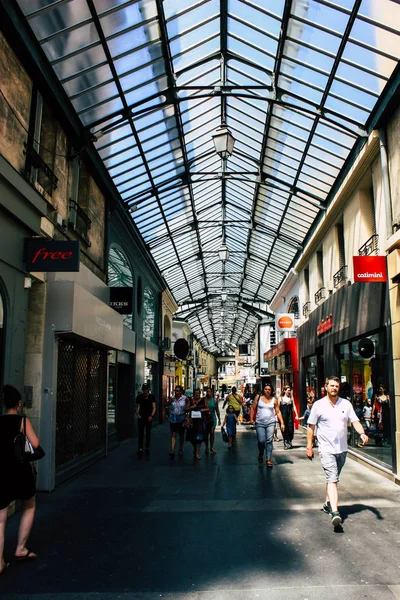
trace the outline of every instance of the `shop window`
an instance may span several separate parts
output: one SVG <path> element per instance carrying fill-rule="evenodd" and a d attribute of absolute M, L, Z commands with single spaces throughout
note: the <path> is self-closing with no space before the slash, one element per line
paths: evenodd
<path fill-rule="evenodd" d="M 155 376 L 154 369 L 154 363 L 151 361 L 145 360 L 144 367 L 144 381 L 148 386 L 149 384 L 150 391 L 154 393 L 153 386 L 154 374 Z"/>
<path fill-rule="evenodd" d="M 115 247 L 111 247 L 109 251 L 108 272 L 108 283 L 109 287 L 119 287 L 130 288 L 132 293 L 132 298 L 134 297 L 133 282 L 133 273 L 129 264 L 128 260 L 123 252 L 119 249 Z M 123 319 L 124 325 L 130 329 L 133 329 L 133 318 L 132 311 L 128 314 L 123 315 Z"/>
<path fill-rule="evenodd" d="M 390 389 L 388 377 L 388 361 L 385 332 L 374 333 L 341 345 L 337 349 L 339 354 L 341 385 L 340 395 L 352 402 L 354 409 L 370 438 L 370 443 L 366 446 L 362 446 L 359 442 L 358 435 L 353 428 L 349 429 L 349 437 L 350 445 L 362 452 L 388 465 L 392 464 L 392 434 L 394 415 L 394 392 Z"/>
<path fill-rule="evenodd" d="M 156 344 L 156 333 L 155 329 L 156 319 L 156 305 L 153 293 L 148 287 L 145 287 L 143 295 L 143 336 L 148 340 Z"/>
<path fill-rule="evenodd" d="M 317 355 L 312 355 L 314 356 L 307 357 L 303 359 L 304 370 L 305 374 L 306 395 L 305 400 L 307 402 L 313 402 L 321 397 L 322 392 L 318 384 L 319 379 L 318 374 L 319 366 Z M 305 402 L 303 407 L 305 410 Z"/>

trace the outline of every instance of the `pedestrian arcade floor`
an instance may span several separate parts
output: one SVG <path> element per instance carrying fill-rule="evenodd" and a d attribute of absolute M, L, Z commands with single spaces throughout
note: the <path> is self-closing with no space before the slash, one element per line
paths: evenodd
<path fill-rule="evenodd" d="M 272 469 L 258 465 L 255 431 L 240 425 L 236 448 L 229 452 L 218 431 L 216 447 L 218 454 L 205 456 L 203 446 L 201 461 L 193 461 L 191 445 L 185 443 L 184 458 L 169 459 L 169 425 L 153 428 L 151 456 L 138 461 L 136 439 L 124 442 L 106 458 L 51 494 L 39 494 L 37 515 L 29 546 L 40 555 L 36 561 L 12 566 L 0 580 L 0 597 L 9 600 L 109 600 L 113 599 L 144 600 L 167 598 L 178 600 L 336 600 L 340 598 L 384 600 L 400 598 L 400 487 L 349 458 L 342 474 L 339 505 L 344 521 L 342 531 L 334 532 L 328 516 L 321 511 L 324 495 L 324 478 L 318 456 L 312 463 L 305 457 L 305 435 L 296 432 L 293 450 L 284 451 L 282 442 L 275 443 Z M 12 558 L 19 519 L 18 515 L 9 520 L 6 538 L 6 559 Z"/>

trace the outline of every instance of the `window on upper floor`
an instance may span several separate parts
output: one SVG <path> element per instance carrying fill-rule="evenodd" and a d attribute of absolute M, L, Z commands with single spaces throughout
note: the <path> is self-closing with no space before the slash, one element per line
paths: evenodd
<path fill-rule="evenodd" d="M 130 296 L 133 302 L 134 295 L 133 284 L 133 273 L 127 258 L 123 252 L 119 248 L 111 247 L 109 252 L 108 271 L 108 283 L 109 287 L 129 288 L 132 291 Z M 133 327 L 133 306 L 131 312 L 128 314 L 123 314 L 123 324 L 131 330 Z"/>
<path fill-rule="evenodd" d="M 72 173 L 71 182 L 71 191 L 69 199 L 69 203 L 68 224 L 83 241 L 86 245 L 90 246 L 89 233 L 91 226 L 91 220 L 88 215 L 88 211 L 90 199 L 90 177 L 86 167 L 78 156 L 72 159 L 71 168 Z"/>
<path fill-rule="evenodd" d="M 310 292 L 310 286 L 309 267 L 305 267 L 303 274 L 304 278 L 304 295 L 303 314 L 305 317 L 309 317 L 308 316 L 311 311 Z"/>
<path fill-rule="evenodd" d="M 337 223 L 336 226 L 337 245 L 337 249 L 339 260 L 339 267 L 341 268 L 345 266 L 346 264 L 345 247 L 344 230 L 343 223 Z"/>
<path fill-rule="evenodd" d="M 168 351 L 171 347 L 171 323 L 170 319 L 168 315 L 164 315 L 163 330 L 163 348 Z"/>
<path fill-rule="evenodd" d="M 336 289 L 342 282 L 347 280 L 347 268 L 345 250 L 345 245 L 344 230 L 343 223 L 341 222 L 336 224 L 336 229 L 337 251 L 339 262 L 339 268 L 333 276 L 334 286 Z"/>
<path fill-rule="evenodd" d="M 317 251 L 316 255 L 317 275 L 317 284 L 318 288 L 314 296 L 315 304 L 318 304 L 326 298 L 326 293 L 324 281 L 323 257 L 322 251 Z"/>
<path fill-rule="evenodd" d="M 156 304 L 153 292 L 146 286 L 143 293 L 143 336 L 148 340 L 154 343 L 158 342 L 157 341 L 156 334 Z"/>
<path fill-rule="evenodd" d="M 295 314 L 294 315 L 295 320 L 300 318 L 299 300 L 298 296 L 293 296 L 289 302 L 287 312 L 291 314 Z"/>
<path fill-rule="evenodd" d="M 26 146 L 26 151 L 25 174 L 29 181 L 38 186 L 51 197 L 54 189 L 56 189 L 58 184 L 58 179 L 54 172 L 55 160 L 58 150 L 57 146 L 59 126 L 41 95 L 37 90 L 33 90 L 31 103 L 29 127 L 29 131 Z"/>

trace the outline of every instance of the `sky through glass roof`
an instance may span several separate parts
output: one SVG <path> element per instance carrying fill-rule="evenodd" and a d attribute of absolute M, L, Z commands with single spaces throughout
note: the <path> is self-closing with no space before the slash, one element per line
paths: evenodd
<path fill-rule="evenodd" d="M 400 58 L 400 5 L 388 0 L 76 0 L 21 0 L 17 1 L 86 129 L 92 133 L 95 147 L 182 311 L 196 335 L 211 352 L 219 353 L 248 340 L 287 273 L 318 215 L 326 209 L 330 192 L 354 146 L 366 135 L 365 125 Z M 224 164 L 214 151 L 211 135 L 224 120 L 236 139 L 233 155 Z M 230 257 L 224 265 L 217 253 L 223 242 L 229 247 Z"/>

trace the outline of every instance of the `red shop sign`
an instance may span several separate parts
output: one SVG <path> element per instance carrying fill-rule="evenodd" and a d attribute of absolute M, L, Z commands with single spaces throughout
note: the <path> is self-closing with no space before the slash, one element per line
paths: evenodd
<path fill-rule="evenodd" d="M 333 325 L 332 314 L 328 315 L 325 320 L 321 320 L 320 324 L 317 327 L 317 335 L 319 336 L 328 331 L 332 329 Z"/>
<path fill-rule="evenodd" d="M 354 276 L 354 282 L 387 282 L 386 256 L 353 256 Z"/>

